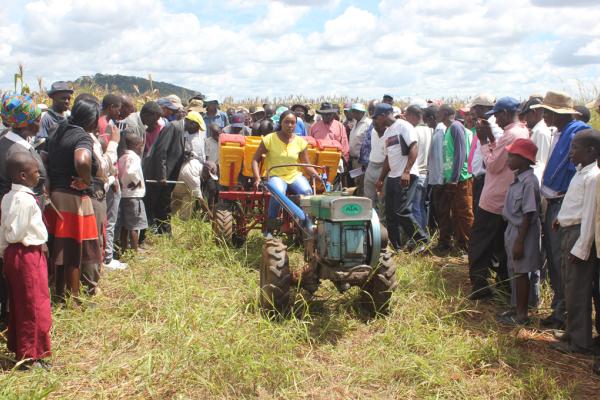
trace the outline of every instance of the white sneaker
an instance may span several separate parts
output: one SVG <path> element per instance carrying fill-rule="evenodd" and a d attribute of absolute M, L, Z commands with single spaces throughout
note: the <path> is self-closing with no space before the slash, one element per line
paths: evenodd
<path fill-rule="evenodd" d="M 128 264 L 124 263 L 121 263 L 119 260 L 113 259 L 110 263 L 106 264 L 104 264 L 104 268 L 106 268 L 108 270 L 123 270 L 128 268 Z"/>

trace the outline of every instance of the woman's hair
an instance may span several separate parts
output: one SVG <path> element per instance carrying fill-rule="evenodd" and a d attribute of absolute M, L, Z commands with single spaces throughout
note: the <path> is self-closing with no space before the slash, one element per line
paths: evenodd
<path fill-rule="evenodd" d="M 291 110 L 287 110 L 280 114 L 279 123 L 279 129 L 281 129 L 282 123 L 285 118 L 289 115 L 293 115 L 295 119 L 296 118 L 296 114 Z"/>
<path fill-rule="evenodd" d="M 98 120 L 100 116 L 100 107 L 97 101 L 87 98 L 85 98 L 75 102 L 75 103 L 71 111 L 71 115 L 69 118 L 69 122 L 73 125 L 79 126 L 87 132 L 92 132 L 97 128 Z"/>

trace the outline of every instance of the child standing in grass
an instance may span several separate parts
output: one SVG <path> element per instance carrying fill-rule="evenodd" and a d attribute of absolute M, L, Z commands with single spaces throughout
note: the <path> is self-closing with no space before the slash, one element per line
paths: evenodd
<path fill-rule="evenodd" d="M 45 247 L 48 237 L 47 231 L 43 221 L 41 209 L 32 190 L 39 182 L 40 175 L 37 161 L 28 152 L 16 152 L 7 159 L 7 170 L 12 182 L 11 190 L 3 199 L 1 204 L 0 249 L 4 263 L 4 273 L 9 287 L 9 304 L 8 349 L 16 354 L 17 361 L 24 361 L 23 368 L 38 368 L 47 369 L 51 365 L 42 359 L 51 355 L 50 335 L 51 321 L 51 311 L 48 284 L 48 272 Z"/>
<path fill-rule="evenodd" d="M 120 205 L 120 224 L 122 228 L 121 237 L 121 247 L 124 252 L 128 247 L 137 252 L 139 244 L 139 235 L 138 231 L 148 228 L 146 213 L 143 199 L 146 193 L 141 161 L 141 155 L 143 150 L 144 142 L 141 137 L 134 135 L 127 135 L 126 140 L 126 145 L 127 149 L 119 159 L 118 163 L 119 179 L 122 191 L 122 199 Z"/>
<path fill-rule="evenodd" d="M 585 129 L 576 134 L 572 141 L 569 154 L 572 162 L 577 168 L 577 172 L 571 181 L 554 225 L 555 230 L 560 225 L 561 237 L 562 264 L 565 286 L 565 300 L 567 313 L 566 332 L 553 347 L 562 352 L 587 354 L 593 351 L 592 336 L 592 283 L 597 265 L 596 251 L 593 252 L 598 178 L 600 173 L 597 163 L 600 153 L 600 132 L 592 129 Z"/>
<path fill-rule="evenodd" d="M 518 139 L 506 148 L 508 155 L 508 167 L 515 172 L 515 179 L 508 190 L 502 215 L 507 222 L 505 234 L 505 246 L 508 264 L 508 271 L 511 282 L 511 306 L 516 307 L 515 311 L 508 311 L 499 315 L 498 320 L 503 323 L 511 325 L 521 325 L 529 322 L 528 313 L 529 300 L 532 294 L 536 304 L 539 297 L 539 287 L 535 287 L 530 291 L 530 274 L 540 269 L 542 262 L 540 243 L 541 233 L 539 183 L 532 167 L 537 153 L 537 146 L 529 139 Z"/>

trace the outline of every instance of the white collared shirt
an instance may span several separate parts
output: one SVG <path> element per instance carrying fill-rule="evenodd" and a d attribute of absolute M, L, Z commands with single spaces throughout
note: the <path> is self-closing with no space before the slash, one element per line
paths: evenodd
<path fill-rule="evenodd" d="M 361 120 L 357 122 L 350 132 L 349 137 L 350 156 L 357 159 L 360 155 L 360 151 L 363 141 L 365 133 L 368 129 L 372 122 L 372 120 L 368 116 L 366 112 Z"/>
<path fill-rule="evenodd" d="M 422 123 L 415 127 L 415 132 L 417 136 L 418 154 L 415 163 L 418 169 L 421 176 L 426 176 L 428 172 L 428 157 L 432 139 L 433 131 L 428 125 Z"/>
<path fill-rule="evenodd" d="M 47 242 L 48 234 L 42 218 L 42 212 L 36 201 L 33 191 L 28 187 L 16 184 L 12 184 L 11 191 L 2 198 L 1 208 L 0 237 L 0 255 L 3 255 L 5 250 L 9 244 L 20 243 L 26 246 L 34 246 L 41 245 Z"/>
<path fill-rule="evenodd" d="M 598 177 L 600 174 L 596 161 L 584 167 L 578 166 L 577 171 L 570 183 L 567 192 L 564 197 L 557 219 L 561 227 L 566 227 L 581 224 L 580 235 L 577 241 L 571 250 L 571 254 L 583 260 L 587 260 L 589 256 L 592 245 L 594 243 L 597 188 Z"/>
<path fill-rule="evenodd" d="M 546 164 L 550 156 L 550 150 L 552 138 L 552 129 L 548 127 L 542 118 L 534 127 L 530 138 L 538 148 L 536 156 L 536 163 L 533 169 L 536 176 L 540 182 L 542 182 L 543 174 Z"/>

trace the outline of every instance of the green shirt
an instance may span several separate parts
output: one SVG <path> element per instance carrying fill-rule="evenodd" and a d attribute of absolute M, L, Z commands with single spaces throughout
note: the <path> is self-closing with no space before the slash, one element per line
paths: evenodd
<path fill-rule="evenodd" d="M 445 183 L 456 183 L 464 181 L 468 179 L 472 176 L 468 171 L 468 152 L 472 139 L 472 131 L 465 129 L 463 125 L 459 122 L 455 120 L 447 129 L 444 135 L 443 150 L 444 176 Z"/>

